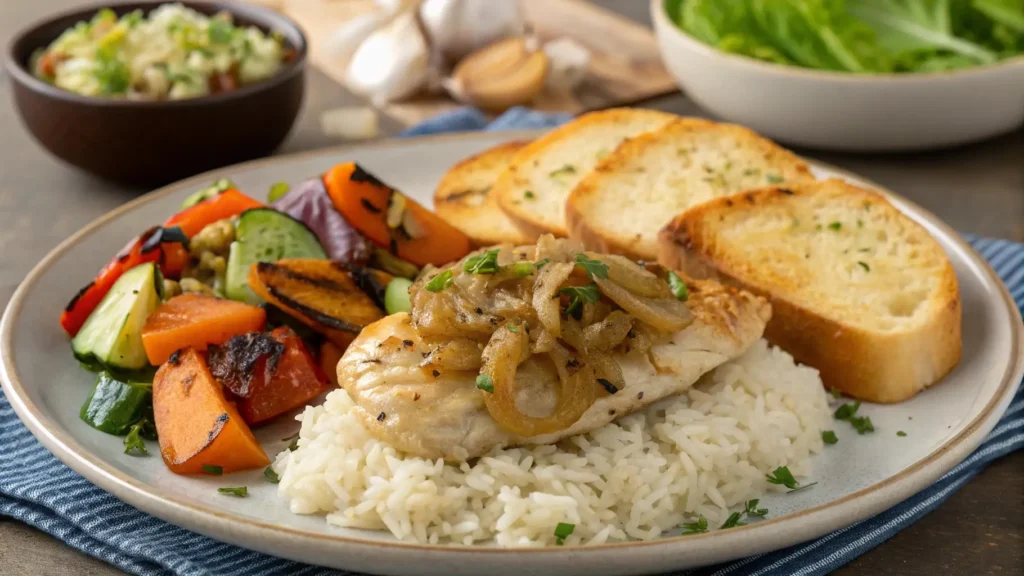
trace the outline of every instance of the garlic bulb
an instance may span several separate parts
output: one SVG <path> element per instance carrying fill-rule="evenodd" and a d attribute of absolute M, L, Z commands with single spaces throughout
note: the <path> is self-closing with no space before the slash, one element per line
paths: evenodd
<path fill-rule="evenodd" d="M 345 74 L 345 83 L 351 90 L 369 98 L 374 104 L 379 105 L 407 97 L 422 89 L 429 75 L 429 49 L 425 38 L 417 23 L 415 11 L 408 11 L 401 14 L 386 26 L 373 32 L 358 48 L 353 55 Z"/>
<path fill-rule="evenodd" d="M 432 46 L 450 64 L 457 62 L 472 52 L 502 39 L 523 35 L 525 24 L 518 0 L 424 0 L 420 8 L 420 18 Z"/>
<path fill-rule="evenodd" d="M 543 89 L 548 68 L 548 56 L 542 51 L 536 49 L 536 43 L 533 39 L 513 38 L 500 41 L 470 55 L 459 63 L 451 77 L 444 81 L 443 85 L 453 97 L 460 101 L 493 111 L 501 111 L 511 107 L 530 103 Z"/>

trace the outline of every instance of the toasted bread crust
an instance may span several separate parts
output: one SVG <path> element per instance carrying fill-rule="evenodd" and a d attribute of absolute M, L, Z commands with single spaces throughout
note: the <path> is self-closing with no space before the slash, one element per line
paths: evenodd
<path fill-rule="evenodd" d="M 719 123 L 699 118 L 680 118 L 656 130 L 639 135 L 624 142 L 614 152 L 603 159 L 570 193 L 565 206 L 565 217 L 569 237 L 579 240 L 590 250 L 620 254 L 639 259 L 655 259 L 658 250 L 656 232 L 674 213 L 666 213 L 663 220 L 651 228 L 652 234 L 625 233 L 620 226 L 612 226 L 598 220 L 594 215 L 608 199 L 609 194 L 619 195 L 629 194 L 630 190 L 609 190 L 605 188 L 619 174 L 644 170 L 644 158 L 649 154 L 657 156 L 694 134 L 711 134 L 741 143 L 751 162 L 767 172 L 766 166 L 786 175 L 785 181 L 801 181 L 814 179 L 807 164 L 795 154 L 743 126 Z M 736 184 L 731 182 L 718 193 L 725 195 L 735 191 Z M 630 213 L 623 213 L 622 218 L 630 218 Z"/>
<path fill-rule="evenodd" d="M 542 234 L 549 233 L 562 237 L 568 236 L 568 230 L 564 225 L 562 213 L 546 214 L 531 210 L 531 205 L 522 201 L 524 189 L 529 185 L 524 173 L 536 165 L 556 144 L 583 136 L 586 131 L 606 126 L 627 125 L 641 121 L 645 123 L 667 123 L 678 117 L 671 114 L 652 110 L 625 108 L 614 108 L 584 114 L 572 121 L 551 131 L 519 150 L 506 170 L 494 185 L 493 191 L 502 210 L 525 232 L 534 240 Z M 633 133 L 641 133 L 647 130 L 633 130 Z"/>
<path fill-rule="evenodd" d="M 529 243 L 529 236 L 516 226 L 499 207 L 491 189 L 498 176 L 508 165 L 515 153 L 527 145 L 527 141 L 514 141 L 498 145 L 463 160 L 451 167 L 439 183 L 434 194 L 434 207 L 437 214 L 469 236 L 479 246 L 507 243 L 518 245 Z"/>
<path fill-rule="evenodd" d="M 712 278 L 768 298 L 772 305 L 773 315 L 765 334 L 770 341 L 792 354 L 796 360 L 819 369 L 825 385 L 857 398 L 875 402 L 890 403 L 905 400 L 948 374 L 959 361 L 961 353 L 961 305 L 957 280 L 953 268 L 943 254 L 945 264 L 939 272 L 937 288 L 929 296 L 924 320 L 904 330 L 881 331 L 854 324 L 814 310 L 804 298 L 795 278 L 769 280 L 753 272 L 759 263 L 745 260 L 741 255 L 723 255 L 715 246 L 717 232 L 714 227 L 726 211 L 747 210 L 770 203 L 787 202 L 795 195 L 813 194 L 822 186 L 838 186 L 835 180 L 820 183 L 798 184 L 756 190 L 728 198 L 717 199 L 680 214 L 659 234 L 659 262 L 695 278 Z M 880 210 L 898 211 L 879 195 L 844 183 L 848 193 L 862 196 L 864 202 Z M 899 214 L 916 239 L 941 253 L 941 249 L 922 227 Z"/>

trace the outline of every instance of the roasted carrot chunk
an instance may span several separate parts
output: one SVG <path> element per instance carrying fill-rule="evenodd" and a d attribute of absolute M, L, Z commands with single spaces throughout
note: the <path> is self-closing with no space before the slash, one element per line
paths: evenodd
<path fill-rule="evenodd" d="M 233 404 L 227 400 L 221 386 L 210 373 L 203 355 L 191 347 L 173 354 L 157 372 L 153 384 L 153 407 L 161 454 L 168 468 L 177 474 L 196 474 L 204 471 L 203 466 L 220 467 L 224 473 L 267 466 L 271 462 Z"/>
<path fill-rule="evenodd" d="M 353 266 L 327 260 L 307 259 L 286 259 L 271 263 L 256 263 L 250 269 L 248 281 L 251 288 L 258 296 L 321 333 L 343 350 L 363 328 L 385 316 L 384 311 L 359 284 L 356 277 L 351 273 Z M 390 276 L 377 272 L 361 278 L 365 281 L 385 286 L 390 280 Z"/>
<path fill-rule="evenodd" d="M 429 264 L 442 265 L 465 256 L 471 250 L 471 242 L 467 236 L 421 205 L 385 184 L 354 162 L 334 166 L 323 177 L 328 194 L 334 206 L 350 224 L 375 244 L 418 266 Z"/>
<path fill-rule="evenodd" d="M 271 332 L 270 337 L 284 346 L 283 351 L 276 360 L 276 366 L 271 370 L 257 368 L 254 372 L 248 388 L 248 396 L 240 399 L 238 403 L 238 410 L 245 421 L 252 425 L 258 424 L 298 407 L 303 406 L 323 392 L 328 388 L 326 378 L 306 349 L 300 337 L 290 328 L 283 326 Z M 272 358 L 265 358 L 263 362 L 270 362 Z"/>
<path fill-rule="evenodd" d="M 189 347 L 204 351 L 209 344 L 222 344 L 234 336 L 254 331 L 262 331 L 265 324 L 265 312 L 262 308 L 242 303 L 200 294 L 184 294 L 175 297 L 160 305 L 147 319 L 142 332 L 143 345 L 150 363 L 156 366 L 164 363 L 174 351 Z"/>

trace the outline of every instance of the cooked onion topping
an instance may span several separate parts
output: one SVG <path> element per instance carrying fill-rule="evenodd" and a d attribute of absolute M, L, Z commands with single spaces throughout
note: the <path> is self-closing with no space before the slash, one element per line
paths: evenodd
<path fill-rule="evenodd" d="M 692 323 L 692 313 L 667 281 L 665 272 L 655 273 L 621 256 L 587 253 L 572 241 L 543 236 L 535 246 L 515 247 L 504 245 L 476 252 L 442 269 L 421 276 L 410 290 L 413 325 L 430 349 L 422 363 L 432 369 L 479 371 L 477 383 L 489 413 L 502 429 L 524 438 L 564 430 L 576 422 L 599 397 L 617 392 L 627 385 L 613 353 L 648 354 L 652 345 Z M 558 375 L 554 407 L 547 416 L 524 414 L 517 406 L 516 374 L 521 364 L 531 359 L 551 366 Z"/>

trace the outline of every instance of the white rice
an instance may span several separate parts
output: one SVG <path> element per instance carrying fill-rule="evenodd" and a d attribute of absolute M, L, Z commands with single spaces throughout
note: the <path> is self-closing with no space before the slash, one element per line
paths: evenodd
<path fill-rule="evenodd" d="M 558 446 L 534 446 L 496 450 L 471 464 L 452 465 L 404 455 L 370 436 L 350 410 L 354 404 L 344 390 L 333 391 L 322 406 L 308 407 L 299 418 L 302 423 L 298 449 L 279 453 L 274 466 L 281 478 L 278 494 L 288 500 L 292 512 L 300 514 L 326 513 L 328 523 L 346 527 L 388 530 L 398 538 L 409 542 L 470 544 L 488 540 L 502 546 L 535 546 L 555 543 L 554 529 L 560 521 L 576 525 L 566 545 L 654 539 L 703 514 L 711 528 L 721 525 L 733 509 L 771 489 L 764 476 L 783 464 L 798 478 L 811 474 L 808 457 L 824 448 L 820 433 L 830 420 L 826 395 L 816 370 L 795 364 L 790 355 L 761 341 L 743 356 L 714 370 L 685 395 L 669 399 L 594 431 L 569 439 Z"/>

